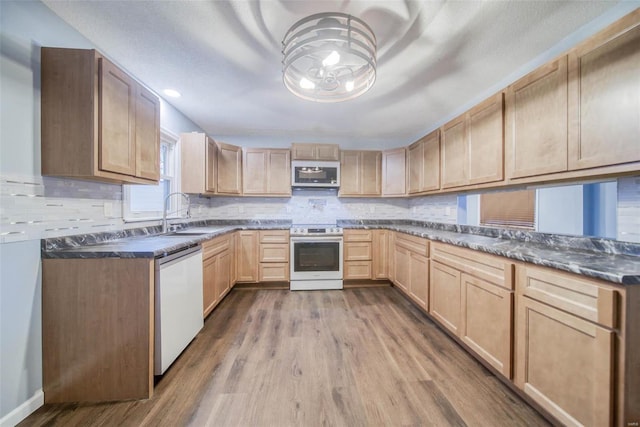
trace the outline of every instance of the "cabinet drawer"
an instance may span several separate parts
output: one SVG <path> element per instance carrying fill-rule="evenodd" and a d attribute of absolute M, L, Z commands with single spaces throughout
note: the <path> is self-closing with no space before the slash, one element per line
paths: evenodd
<path fill-rule="evenodd" d="M 349 261 L 344 263 L 344 280 L 355 279 L 371 279 L 372 275 L 372 261 Z"/>
<path fill-rule="evenodd" d="M 289 244 L 260 244 L 260 257 L 259 259 L 261 263 L 268 262 L 266 263 L 276 262 L 280 262 L 284 263 L 289 261 Z"/>
<path fill-rule="evenodd" d="M 353 229 L 348 229 L 344 231 L 344 242 L 357 242 L 359 241 L 364 242 L 372 242 L 373 230 Z"/>
<path fill-rule="evenodd" d="M 487 281 L 496 285 L 512 290 L 514 285 L 513 282 L 513 274 L 514 266 L 504 258 L 485 254 L 476 251 L 445 244 L 432 244 L 432 259 L 448 266 L 452 267 L 460 271 Z"/>
<path fill-rule="evenodd" d="M 571 274 L 529 265 L 519 265 L 518 276 L 518 293 L 549 305 L 587 320 L 612 328 L 616 328 L 618 291 L 605 285 L 600 285 L 591 280 Z"/>
<path fill-rule="evenodd" d="M 259 243 L 289 243 L 289 230 L 259 230 Z"/>
<path fill-rule="evenodd" d="M 230 236 L 222 236 L 207 241 L 202 243 L 203 253 L 203 259 L 206 259 L 215 255 L 230 248 Z"/>
<path fill-rule="evenodd" d="M 428 240 L 423 238 L 402 233 L 395 233 L 395 245 L 403 247 L 407 249 L 420 255 L 429 257 L 429 244 Z"/>
<path fill-rule="evenodd" d="M 282 281 L 289 281 L 289 263 L 261 263 L 259 266 L 259 282 Z"/>
<path fill-rule="evenodd" d="M 371 243 L 367 242 L 353 242 L 344 244 L 344 261 L 364 261 L 372 259 L 372 247 Z"/>

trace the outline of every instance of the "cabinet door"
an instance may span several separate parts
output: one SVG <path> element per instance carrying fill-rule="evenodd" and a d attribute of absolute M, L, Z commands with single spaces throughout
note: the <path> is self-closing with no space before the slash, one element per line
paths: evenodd
<path fill-rule="evenodd" d="M 361 194 L 367 196 L 377 196 L 381 195 L 381 184 L 382 180 L 381 175 L 381 171 L 382 153 L 378 151 L 362 151 L 361 154 L 362 161 L 361 162 Z"/>
<path fill-rule="evenodd" d="M 463 273 L 461 277 L 462 285 L 462 317 L 461 336 L 462 340 L 487 362 L 508 378 L 512 378 L 512 335 L 513 313 L 513 292 L 495 285 L 489 282 L 473 277 Z"/>
<path fill-rule="evenodd" d="M 395 242 L 396 232 L 392 231 L 388 231 L 387 236 L 388 236 L 387 247 L 387 256 L 388 261 L 387 265 L 388 269 L 388 278 L 391 282 L 396 283 L 396 261 L 397 263 L 395 252 L 396 247 Z"/>
<path fill-rule="evenodd" d="M 258 278 L 258 232 L 248 230 L 246 231 L 240 231 L 238 235 L 237 248 L 238 253 L 237 276 L 237 280 L 240 282 L 257 282 Z"/>
<path fill-rule="evenodd" d="M 267 190 L 267 165 L 268 151 L 260 149 L 244 149 L 243 156 L 243 162 L 244 166 L 243 171 L 243 194 L 266 194 Z"/>
<path fill-rule="evenodd" d="M 518 305 L 516 360 L 516 384 L 530 397 L 565 425 L 607 426 L 612 424 L 612 389 L 613 332 L 589 322 L 526 297 L 519 297 Z"/>
<path fill-rule="evenodd" d="M 508 178 L 518 178 L 565 171 L 567 170 L 567 141 L 568 133 L 567 110 L 567 58 L 563 57 L 536 70 L 508 87 L 506 94 L 506 165 Z"/>
<path fill-rule="evenodd" d="M 180 184 L 181 190 L 186 193 L 197 194 L 205 192 L 204 184 L 207 180 L 205 173 L 207 159 L 203 154 L 206 137 L 203 133 L 184 133 L 180 135 L 181 180 Z"/>
<path fill-rule="evenodd" d="M 291 196 L 291 164 L 290 151 L 287 149 L 281 149 L 279 150 L 269 150 L 268 154 L 267 175 L 267 180 L 268 186 L 267 191 L 268 195 Z"/>
<path fill-rule="evenodd" d="M 224 143 L 217 143 L 218 147 L 217 170 L 217 192 L 221 194 L 240 194 L 242 189 L 242 148 Z"/>
<path fill-rule="evenodd" d="M 156 181 L 160 180 L 160 159 L 159 155 L 160 143 L 160 105 L 159 98 L 149 91 L 137 84 L 135 119 L 136 174 L 136 176 Z"/>
<path fill-rule="evenodd" d="M 468 148 L 468 184 L 479 184 L 504 180 L 504 109 L 503 94 L 499 93 L 470 110 L 468 119 L 469 123 Z"/>
<path fill-rule="evenodd" d="M 340 153 L 339 146 L 335 144 L 316 144 L 315 147 L 315 159 L 323 161 L 338 161 L 340 158 Z"/>
<path fill-rule="evenodd" d="M 400 196 L 406 194 L 406 148 L 400 148 L 382 152 L 382 195 L 393 196 L 395 195 Z"/>
<path fill-rule="evenodd" d="M 410 277 L 409 292 L 412 298 L 422 307 L 426 309 L 428 308 L 429 285 L 429 261 L 427 257 L 418 254 L 412 253 L 409 260 L 410 262 Z"/>
<path fill-rule="evenodd" d="M 468 179 L 467 124 L 465 116 L 462 116 L 444 125 L 441 131 L 442 139 L 441 177 L 442 183 L 442 188 L 450 188 L 464 185 L 468 183 Z"/>
<path fill-rule="evenodd" d="M 421 187 L 420 191 L 431 191 L 440 189 L 440 130 L 436 130 L 423 138 L 423 148 L 422 152 L 423 158 L 423 170 Z"/>
<path fill-rule="evenodd" d="M 341 151 L 340 178 L 340 187 L 339 191 L 341 196 L 360 195 L 362 187 L 361 176 L 361 170 L 362 166 L 361 164 L 362 158 L 359 151 Z"/>
<path fill-rule="evenodd" d="M 411 278 L 410 275 L 410 259 L 411 255 L 410 251 L 403 247 L 395 246 L 394 251 L 394 283 L 404 291 L 408 293 Z"/>
<path fill-rule="evenodd" d="M 316 154 L 315 144 L 297 144 L 293 143 L 291 147 L 293 160 L 315 160 Z"/>
<path fill-rule="evenodd" d="M 213 309 L 217 301 L 216 290 L 216 285 L 218 265 L 218 256 L 213 256 L 203 261 L 203 316 L 206 317 Z"/>
<path fill-rule="evenodd" d="M 134 176 L 136 172 L 135 117 L 136 84 L 134 80 L 106 59 L 100 58 L 99 88 L 100 108 L 98 155 L 99 169 L 111 172 Z"/>
<path fill-rule="evenodd" d="M 408 164 L 407 185 L 407 190 L 409 194 L 418 193 L 422 191 L 424 168 L 424 142 L 421 140 L 410 145 L 407 151 Z"/>
<path fill-rule="evenodd" d="M 430 277 L 429 304 L 429 313 L 444 326 L 455 334 L 460 336 L 461 314 L 460 306 L 461 302 L 461 272 L 435 261 L 431 262 Z"/>
<path fill-rule="evenodd" d="M 640 161 L 640 23 L 638 18 L 640 14 L 637 10 L 634 16 L 630 15 L 602 34 L 594 37 L 569 53 L 569 118 L 571 123 L 569 141 L 569 166 L 571 170 Z"/>
<path fill-rule="evenodd" d="M 216 166 L 217 152 L 216 145 L 214 141 L 208 137 L 205 137 L 206 143 L 206 152 L 204 168 L 205 168 L 205 192 L 214 193 L 216 190 L 216 177 L 215 170 Z"/>
<path fill-rule="evenodd" d="M 386 230 L 374 230 L 373 236 L 372 273 L 372 279 L 385 279 L 389 278 L 389 261 L 388 257 L 389 249 L 389 232 Z"/>
<path fill-rule="evenodd" d="M 231 253 L 227 250 L 216 256 L 217 260 L 217 274 L 215 282 L 215 287 L 216 301 L 218 304 L 230 289 L 231 277 Z"/>

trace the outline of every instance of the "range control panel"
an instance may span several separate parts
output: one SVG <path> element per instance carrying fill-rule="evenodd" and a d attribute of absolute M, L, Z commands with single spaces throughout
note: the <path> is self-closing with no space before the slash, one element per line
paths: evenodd
<path fill-rule="evenodd" d="M 290 231 L 291 236 L 310 236 L 339 235 L 343 235 L 343 229 L 335 225 L 293 225 Z"/>

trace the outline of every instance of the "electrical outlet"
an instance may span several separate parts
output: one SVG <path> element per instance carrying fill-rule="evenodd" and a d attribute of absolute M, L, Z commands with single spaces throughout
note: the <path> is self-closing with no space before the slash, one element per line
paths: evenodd
<path fill-rule="evenodd" d="M 373 205 L 369 205 L 369 211 L 370 213 L 374 213 L 375 211 L 375 206 Z"/>
<path fill-rule="evenodd" d="M 451 215 L 451 208 L 448 206 L 446 206 L 445 209 L 445 215 Z"/>

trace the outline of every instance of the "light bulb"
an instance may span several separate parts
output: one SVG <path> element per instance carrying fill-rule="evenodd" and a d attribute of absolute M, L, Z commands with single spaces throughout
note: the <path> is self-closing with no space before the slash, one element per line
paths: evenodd
<path fill-rule="evenodd" d="M 340 56 L 338 52 L 334 50 L 322 61 L 322 65 L 326 67 L 326 66 L 330 66 L 335 65 L 340 61 Z"/>
<path fill-rule="evenodd" d="M 306 78 L 303 77 L 300 81 L 299 83 L 301 88 L 306 89 L 313 89 L 315 88 L 315 84 L 311 81 Z"/>
<path fill-rule="evenodd" d="M 345 83 L 345 88 L 347 92 L 349 92 L 353 91 L 354 87 L 354 81 L 352 80 L 350 80 Z"/>

